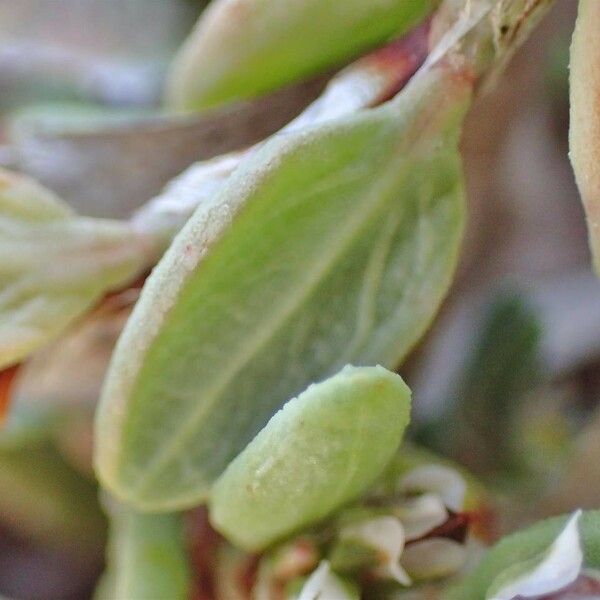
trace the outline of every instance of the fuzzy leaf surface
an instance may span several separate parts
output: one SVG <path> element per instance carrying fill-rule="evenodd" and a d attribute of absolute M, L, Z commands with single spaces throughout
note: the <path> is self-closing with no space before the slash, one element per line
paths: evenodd
<path fill-rule="evenodd" d="M 440 65 L 413 81 L 396 100 L 382 107 L 291 134 L 276 136 L 245 161 L 211 202 L 202 204 L 171 246 L 147 282 L 113 356 L 97 418 L 97 469 L 103 481 L 114 493 L 140 507 L 156 510 L 193 505 L 206 497 L 212 483 L 285 402 L 312 383 L 331 375 L 350 362 L 395 368 L 428 327 L 452 279 L 463 231 L 463 187 L 457 145 L 461 121 L 470 98 L 470 82 Z"/>
<path fill-rule="evenodd" d="M 215 484 L 210 500 L 211 520 L 214 526 L 236 545 L 250 551 L 261 550 L 295 531 L 321 520 L 336 509 L 359 496 L 379 475 L 396 452 L 409 421 L 410 405 L 410 391 L 399 376 L 379 367 L 348 367 L 321 383 L 312 385 L 295 399 L 289 401 L 230 465 Z"/>

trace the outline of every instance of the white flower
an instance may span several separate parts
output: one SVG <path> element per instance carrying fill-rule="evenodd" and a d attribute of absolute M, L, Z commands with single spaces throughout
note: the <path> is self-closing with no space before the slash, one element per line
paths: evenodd
<path fill-rule="evenodd" d="M 401 559 L 402 565 L 410 575 L 417 579 L 429 579 L 445 577 L 456 573 L 464 566 L 467 556 L 467 551 L 464 545 L 450 539 L 435 537 L 410 544 L 403 553 Z"/>
<path fill-rule="evenodd" d="M 344 588 L 340 581 L 331 571 L 329 562 L 324 560 L 320 564 L 318 568 L 310 575 L 303 587 L 297 599 L 298 600 L 355 600 Z"/>
<path fill-rule="evenodd" d="M 399 486 L 401 492 L 430 492 L 439 495 L 447 508 L 455 512 L 459 512 L 463 510 L 467 486 L 462 476 L 455 470 L 442 465 L 435 465 L 431 464 L 418 467 L 407 473 L 401 480 Z"/>
<path fill-rule="evenodd" d="M 411 585 L 411 579 L 400 565 L 400 556 L 404 548 L 405 540 L 404 528 L 397 518 L 389 516 L 384 516 L 353 524 L 343 529 L 340 535 L 341 540 L 357 540 L 373 548 L 381 559 L 382 565 L 377 571 L 382 577 L 391 578 L 404 585 Z"/>
<path fill-rule="evenodd" d="M 410 499 L 408 499 L 398 506 L 394 508 L 394 515 L 400 519 L 404 528 L 405 536 L 407 541 L 415 540 L 421 538 L 434 529 L 445 523 L 448 519 L 449 515 L 445 505 L 437 494 L 424 494 Z"/>

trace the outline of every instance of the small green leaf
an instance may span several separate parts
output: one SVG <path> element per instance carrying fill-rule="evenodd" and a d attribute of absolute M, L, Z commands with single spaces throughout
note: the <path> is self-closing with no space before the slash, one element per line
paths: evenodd
<path fill-rule="evenodd" d="M 563 531 L 569 519 L 569 515 L 543 521 L 525 530 L 509 536 L 498 543 L 485 557 L 475 571 L 466 578 L 463 582 L 451 589 L 447 596 L 447 600 L 480 600 L 488 594 L 495 591 L 495 586 L 505 584 L 505 579 L 511 574 L 518 575 L 527 570 L 536 565 Z M 583 569 L 600 569 L 600 511 L 591 511 L 583 514 L 579 522 L 579 527 L 584 555 Z M 551 575 L 554 576 L 557 569 L 553 569 Z"/>
<path fill-rule="evenodd" d="M 77 216 L 48 190 L 28 179 L 0 170 L 0 368 L 19 361 L 57 335 L 88 309 L 107 292 L 129 282 L 152 262 L 153 253 L 148 241 L 125 223 Z"/>
<path fill-rule="evenodd" d="M 471 96 L 472 78 L 462 77 L 444 63 L 419 75 L 392 103 L 329 123 L 272 138 L 236 170 L 219 194 L 199 207 L 150 276 L 113 356 L 97 417 L 97 469 L 104 483 L 120 497 L 148 510 L 190 506 L 205 498 L 210 485 L 286 400 L 314 382 L 329 376 L 349 362 L 395 367 L 427 329 L 448 288 L 455 268 L 463 230 L 463 187 L 457 145 L 461 122 Z"/>
<path fill-rule="evenodd" d="M 282 408 L 248 446 L 229 466 L 215 484 L 210 499 L 210 514 L 213 525 L 231 541 L 245 550 L 260 550 L 306 526 L 322 520 L 337 508 L 359 496 L 378 476 L 396 452 L 409 419 L 410 391 L 400 377 L 380 367 L 346 367 L 337 375 L 319 384 L 313 385 Z"/>
<path fill-rule="evenodd" d="M 152 599 L 187 600 L 191 593 L 191 574 L 185 550 L 182 525 L 179 515 L 170 514 L 158 515 L 141 515 L 120 506 L 114 506 L 110 508 L 111 520 L 111 529 L 107 552 L 107 570 L 96 592 L 95 600 L 137 600 Z"/>
<path fill-rule="evenodd" d="M 243 162 L 210 201 L 202 204 L 185 226 L 150 277 L 114 353 L 96 420 L 96 466 L 101 479 L 115 494 L 142 509 L 163 510 L 194 505 L 206 498 L 212 483 L 284 402 L 310 384 L 334 373 L 348 362 L 395 367 L 425 332 L 449 286 L 455 268 L 463 227 L 463 188 L 457 145 L 461 125 L 475 81 L 500 67 L 550 6 L 550 0 L 531 6 L 527 0 L 515 0 L 499 5 L 491 0 L 482 0 L 445 32 L 425 64 L 395 99 L 379 108 L 274 137 Z M 499 39 L 499 22 L 506 26 L 509 35 Z"/>
<path fill-rule="evenodd" d="M 180 109 L 202 109 L 230 101 L 256 96 L 298 79 L 334 66 L 368 49 L 406 31 L 434 7 L 436 0 L 314 0 L 215 0 L 204 13 L 173 63 L 168 83 L 167 98 L 170 105 Z"/>

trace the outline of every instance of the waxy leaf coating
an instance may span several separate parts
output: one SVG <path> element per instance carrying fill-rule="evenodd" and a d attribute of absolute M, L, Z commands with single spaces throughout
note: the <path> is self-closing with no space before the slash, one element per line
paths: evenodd
<path fill-rule="evenodd" d="M 596 0 L 580 0 L 578 17 L 571 48 L 570 83 L 570 156 L 586 212 L 591 247 L 596 268 L 600 273 L 600 2 Z"/>
<path fill-rule="evenodd" d="M 403 33 L 433 8 L 436 0 L 291 0 L 215 0 L 204 13 L 172 65 L 167 93 L 168 102 L 178 109 L 202 109 L 230 101 L 256 96 L 295 80 L 336 65 L 355 56 L 366 49 Z"/>
<path fill-rule="evenodd" d="M 96 467 L 102 482 L 121 498 L 149 511 L 191 506 L 206 499 L 212 483 L 284 402 L 310 384 L 336 372 L 347 362 L 395 367 L 423 334 L 438 309 L 452 279 L 463 230 L 462 177 L 457 149 L 460 127 L 476 80 L 503 63 L 551 3 L 547 0 L 534 6 L 525 0 L 497 4 L 491 0 L 481 0 L 445 33 L 425 64 L 396 98 L 382 107 L 274 137 L 244 160 L 214 197 L 200 205 L 151 275 L 113 356 L 97 417 Z M 498 38 L 500 21 L 510 35 Z"/>
<path fill-rule="evenodd" d="M 272 138 L 238 168 L 219 194 L 199 207 L 150 276 L 113 356 L 97 417 L 96 468 L 105 485 L 123 499 L 150 510 L 191 506 L 206 497 L 211 484 L 284 402 L 314 382 L 335 373 L 347 362 L 395 367 L 426 330 L 446 292 L 454 271 L 463 231 L 463 189 L 457 145 L 462 118 L 469 103 L 472 81 L 442 64 L 416 77 L 392 103 L 323 125 Z"/>
<path fill-rule="evenodd" d="M 210 513 L 212 525 L 233 543 L 246 550 L 260 550 L 308 525 L 319 521 L 341 506 L 361 495 L 380 474 L 397 450 L 409 420 L 410 406 L 410 391 L 399 376 L 379 367 L 346 367 L 340 373 L 321 383 L 312 385 L 298 397 L 288 402 L 230 465 L 214 485 L 210 500 Z"/>

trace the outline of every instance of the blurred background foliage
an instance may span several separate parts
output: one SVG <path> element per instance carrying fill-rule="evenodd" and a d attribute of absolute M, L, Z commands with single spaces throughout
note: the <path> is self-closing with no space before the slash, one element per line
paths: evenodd
<path fill-rule="evenodd" d="M 480 99 L 468 119 L 462 145 L 466 165 L 470 218 L 460 271 L 447 302 L 429 334 L 402 370 L 415 395 L 413 439 L 462 463 L 480 477 L 498 497 L 498 534 L 545 515 L 600 505 L 600 388 L 600 283 L 591 272 L 584 218 L 567 156 L 568 104 L 568 48 L 576 11 L 573 0 L 560 0 L 490 92 Z M 322 88 L 323 78 L 285 89 L 267 98 L 200 115 L 175 116 L 160 109 L 165 69 L 205 4 L 199 0 L 0 0 L 0 164 L 21 170 L 43 181 L 86 215 L 124 216 L 159 191 L 166 182 L 190 163 L 259 140 L 294 116 Z M 136 294 L 120 299 L 68 334 L 63 344 L 28 364 L 15 383 L 15 408 L 0 440 L 0 595 L 22 598 L 87 598 L 102 567 L 105 525 L 90 470 L 91 420 L 99 377 Z M 72 365 L 82 352 L 86 353 L 83 370 Z"/>

